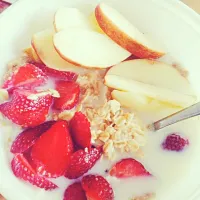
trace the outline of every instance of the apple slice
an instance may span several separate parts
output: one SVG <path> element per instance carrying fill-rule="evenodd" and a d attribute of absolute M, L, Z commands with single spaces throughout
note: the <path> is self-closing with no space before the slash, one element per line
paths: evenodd
<path fill-rule="evenodd" d="M 107 68 L 114 65 L 119 63 L 124 60 L 130 56 L 129 52 L 125 50 L 105 35 L 97 32 L 84 29 L 74 28 L 69 28 L 69 29 L 59 32 L 54 35 L 54 45 L 57 51 L 63 59 L 67 60 L 67 61 L 80 66 L 84 66 L 90 68 Z"/>
<path fill-rule="evenodd" d="M 37 55 L 35 51 L 32 47 L 30 47 L 25 49 L 24 50 L 24 51 L 31 60 L 37 63 L 42 63 L 42 61 L 40 59 Z"/>
<path fill-rule="evenodd" d="M 76 8 L 73 8 L 63 7 L 59 9 L 58 9 L 55 14 L 54 19 L 54 27 L 57 33 L 58 31 L 64 30 L 71 27 L 78 27 L 80 28 L 92 30 L 92 27 L 89 21 L 85 15 L 80 11 Z"/>
<path fill-rule="evenodd" d="M 110 87 L 118 90 L 132 92 L 148 97 L 155 99 L 159 101 L 169 103 L 176 106 L 185 107 L 192 105 L 196 101 L 196 97 L 191 95 L 187 95 L 175 92 L 171 90 L 164 88 L 158 87 L 140 82 L 128 78 L 120 77 L 122 76 L 110 75 L 106 75 L 105 78 L 105 84 Z"/>
<path fill-rule="evenodd" d="M 89 22 L 90 22 L 93 29 L 94 30 L 100 33 L 105 34 L 101 28 L 100 28 L 95 16 L 95 13 L 91 13 L 89 17 Z"/>
<path fill-rule="evenodd" d="M 156 42 L 152 41 L 152 39 L 150 38 L 146 38 L 149 36 L 146 36 L 141 32 L 122 15 L 117 11 L 104 3 L 101 3 L 96 7 L 95 12 L 96 18 L 100 27 L 111 39 L 124 48 L 133 54 L 140 58 L 150 58 L 155 59 L 160 57 L 164 55 L 163 51 Z"/>
<path fill-rule="evenodd" d="M 32 46 L 40 59 L 47 67 L 57 70 L 64 71 L 70 71 L 78 73 L 82 70 L 81 68 L 73 65 L 62 59 L 56 51 L 53 44 L 53 37 L 54 33 L 50 30 L 44 30 L 33 35 L 32 40 Z"/>
<path fill-rule="evenodd" d="M 184 94 L 193 95 L 194 93 L 192 90 L 190 85 L 187 79 L 180 74 L 179 71 L 172 66 L 161 62 L 144 59 L 138 59 L 134 60 L 126 61 L 112 67 L 107 73 L 109 75 L 114 75 L 132 79 L 136 81 L 142 82 L 148 84 L 156 86 L 163 88 L 169 89 L 175 92 L 179 92 Z"/>
<path fill-rule="evenodd" d="M 130 108 L 139 111 L 158 111 L 162 109 L 173 108 L 174 108 L 180 109 L 184 107 L 175 106 L 171 104 L 164 102 L 159 101 L 155 99 L 149 98 L 146 96 L 133 92 L 127 92 L 115 90 L 113 90 L 111 94 L 113 99 L 117 100 L 123 107 Z"/>

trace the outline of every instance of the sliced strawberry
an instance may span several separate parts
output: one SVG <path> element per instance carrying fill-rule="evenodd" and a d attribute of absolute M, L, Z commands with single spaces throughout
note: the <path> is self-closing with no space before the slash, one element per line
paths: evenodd
<path fill-rule="evenodd" d="M 47 78 L 44 72 L 33 64 L 25 64 L 25 65 L 18 68 L 14 70 L 14 71 L 11 75 L 3 85 L 3 88 L 10 89 L 8 88 L 22 87 L 26 89 L 30 89 L 34 87 L 39 86 L 45 83 L 47 79 Z"/>
<path fill-rule="evenodd" d="M 139 176 L 151 176 L 151 174 L 146 170 L 142 164 L 134 159 L 130 158 L 126 158 L 128 159 L 123 159 L 117 163 L 113 166 L 109 173 L 110 173 L 111 176 L 114 176 L 118 178 L 125 178 Z"/>
<path fill-rule="evenodd" d="M 73 118 L 71 119 L 70 124 L 70 128 L 72 135 L 72 137 L 74 141 L 79 147 L 84 148 L 90 148 L 91 140 L 90 122 L 89 122 L 87 118 L 84 114 L 80 112 L 76 112 Z"/>
<path fill-rule="evenodd" d="M 78 84 L 74 82 L 64 81 L 57 81 L 56 84 L 56 89 L 59 93 L 60 94 L 60 98 L 57 98 L 55 99 L 53 107 L 56 109 L 61 110 L 69 110 L 71 109 L 78 103 L 80 91 L 80 88 Z"/>
<path fill-rule="evenodd" d="M 85 192 L 82 187 L 81 183 L 77 182 L 75 183 L 74 183 L 68 187 L 65 191 L 63 200 L 87 200 Z"/>
<path fill-rule="evenodd" d="M 87 172 L 94 166 L 97 161 L 101 157 L 102 153 L 102 148 L 92 148 L 92 149 L 88 151 L 88 149 L 82 150 L 82 149 L 77 151 L 72 155 L 70 160 L 70 164 L 65 175 L 66 177 L 70 179 L 74 179 L 78 178 Z"/>
<path fill-rule="evenodd" d="M 36 141 L 42 133 L 46 132 L 55 122 L 56 121 L 49 121 L 33 128 L 29 128 L 20 133 L 14 141 L 11 147 L 11 152 L 14 153 L 24 153 L 26 151 L 35 144 Z"/>
<path fill-rule="evenodd" d="M 45 73 L 49 76 L 55 78 L 60 79 L 66 81 L 76 81 L 78 77 L 78 75 L 76 73 L 68 71 L 61 71 L 50 68 L 42 64 L 38 64 L 37 62 L 36 66 L 38 67 Z"/>
<path fill-rule="evenodd" d="M 58 177 L 64 175 L 65 172 L 69 164 L 70 157 L 73 151 L 73 145 L 72 140 L 70 134 L 68 130 L 68 126 L 66 121 L 57 121 L 56 123 L 52 125 L 50 129 L 43 133 L 32 148 L 31 154 L 32 162 L 37 172 L 42 175 L 48 177 Z"/>
<path fill-rule="evenodd" d="M 114 195 L 113 190 L 109 183 L 108 183 L 106 179 L 101 176 L 97 175 L 88 175 L 84 177 L 83 176 L 82 182 L 82 186 L 86 193 L 87 199 L 94 200 L 114 200 Z"/>
<path fill-rule="evenodd" d="M 52 190 L 58 187 L 54 184 L 48 180 L 41 176 L 37 175 L 35 171 L 24 157 L 23 154 L 16 154 L 11 163 L 11 167 L 13 172 L 15 176 L 19 178 L 29 182 L 34 185 L 40 188 L 42 188 L 46 190 Z"/>
<path fill-rule="evenodd" d="M 49 111 L 49 109 L 53 101 L 53 97 L 49 94 L 41 93 L 34 92 L 34 98 L 32 100 L 31 95 L 33 95 L 33 92 L 32 92 L 28 90 L 21 90 L 17 89 L 19 90 L 14 90 L 13 97 L 11 101 L 4 103 L 0 105 L 0 112 L 14 123 L 22 126 L 23 127 L 33 127 L 38 125 L 44 122 Z"/>

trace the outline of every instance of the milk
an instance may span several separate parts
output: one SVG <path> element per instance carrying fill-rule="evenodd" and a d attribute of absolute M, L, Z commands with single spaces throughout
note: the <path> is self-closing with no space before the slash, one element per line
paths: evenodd
<path fill-rule="evenodd" d="M 156 193 L 158 200 L 167 199 L 167 195 L 169 191 L 179 187 L 180 184 L 186 181 L 193 163 L 192 162 L 193 156 L 200 141 L 200 129 L 198 125 L 199 121 L 198 117 L 187 120 L 183 121 L 165 128 L 156 132 L 147 132 L 147 139 L 148 141 L 145 147 L 143 147 L 144 157 L 137 157 L 129 153 L 119 153 L 115 159 L 116 160 L 111 161 L 106 158 L 102 157 L 96 164 L 87 174 L 98 174 L 104 176 L 111 185 L 114 191 L 115 196 L 115 200 L 128 200 L 132 197 L 139 196 L 149 193 Z M 10 166 L 10 162 L 13 156 L 10 152 L 10 146 L 17 135 L 21 131 L 18 126 L 12 124 L 6 119 L 6 126 L 1 127 L 4 137 L 5 153 L 1 162 L 4 172 L 2 175 L 9 178 L 9 183 L 17 183 L 13 188 L 12 194 L 22 191 L 27 200 L 59 200 L 63 199 L 63 195 L 66 188 L 76 180 L 69 180 L 63 176 L 56 179 L 49 179 L 60 187 L 53 191 L 45 191 L 34 186 L 28 183 L 18 179 L 13 175 Z M 118 161 L 124 158 L 132 158 L 138 159 L 152 175 L 151 177 L 142 177 L 119 179 L 109 176 L 107 171 Z M 163 150 L 161 144 L 168 135 L 177 131 L 182 136 L 188 139 L 190 144 L 183 152 L 175 152 Z M 146 113 L 146 115 L 139 113 L 146 125 L 167 114 L 171 114 L 173 111 L 169 109 L 164 114 L 161 112 L 156 115 L 151 115 L 151 113 Z"/>

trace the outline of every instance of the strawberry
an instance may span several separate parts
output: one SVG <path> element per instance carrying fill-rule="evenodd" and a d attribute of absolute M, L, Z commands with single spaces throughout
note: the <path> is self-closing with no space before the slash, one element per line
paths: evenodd
<path fill-rule="evenodd" d="M 54 177 L 52 178 L 58 177 L 64 175 L 65 172 L 69 164 L 70 157 L 73 152 L 73 145 L 71 137 L 68 130 L 68 126 L 66 121 L 58 121 L 56 122 L 51 127 L 51 128 L 41 135 L 32 148 L 31 154 L 32 162 L 37 172 L 42 175 L 48 177 Z"/>
<path fill-rule="evenodd" d="M 167 137 L 163 143 L 162 142 L 162 147 L 167 150 L 172 151 L 178 151 L 176 152 L 182 151 L 185 147 L 185 146 L 189 145 L 189 141 L 188 140 L 183 138 L 179 135 L 177 133 L 173 133 L 173 134 L 167 136 Z"/>
<path fill-rule="evenodd" d="M 23 90 L 17 89 L 19 90 L 14 90 L 13 97 L 11 101 L 4 103 L 0 105 L 0 112 L 14 123 L 22 126 L 23 127 L 33 127 L 38 125 L 42 123 L 46 120 L 46 116 L 48 115 L 49 109 L 52 103 L 53 99 L 53 98 L 50 94 L 40 93 L 34 92 L 34 93 L 28 90 Z M 32 100 L 31 95 L 35 95 L 33 99 Z"/>
<path fill-rule="evenodd" d="M 84 177 L 83 176 L 82 182 L 82 186 L 86 193 L 87 199 L 94 200 L 114 200 L 114 195 L 113 190 L 109 183 L 108 183 L 106 179 L 105 180 L 102 176 L 96 175 L 88 175 Z"/>
<path fill-rule="evenodd" d="M 91 139 L 90 123 L 87 118 L 84 114 L 80 112 L 76 112 L 73 118 L 71 119 L 70 124 L 70 128 L 72 136 L 72 137 L 74 141 L 79 147 L 84 148 L 90 148 L 91 140 Z"/>
<path fill-rule="evenodd" d="M 85 192 L 82 187 L 81 183 L 77 182 L 75 183 L 74 183 L 68 187 L 65 191 L 63 200 L 87 200 Z"/>
<path fill-rule="evenodd" d="M 15 156 L 12 161 L 11 163 L 11 167 L 13 172 L 15 176 L 19 178 L 29 182 L 34 185 L 40 188 L 42 188 L 46 190 L 52 190 L 58 187 L 54 184 L 48 180 L 41 176 L 37 175 L 35 171 L 28 162 L 23 155 L 24 154 L 15 154 Z"/>
<path fill-rule="evenodd" d="M 101 157 L 102 153 L 102 148 L 90 148 L 92 149 L 88 151 L 88 149 L 83 150 L 79 150 L 72 154 L 70 161 L 70 163 L 66 173 L 65 176 L 70 179 L 74 179 L 78 178 L 87 172 L 94 166 L 97 161 Z"/>
<path fill-rule="evenodd" d="M 68 71 L 62 71 L 50 68 L 42 64 L 38 64 L 37 62 L 36 66 L 40 68 L 46 75 L 51 77 L 60 79 L 66 81 L 76 81 L 78 77 L 78 75 L 76 73 Z"/>
<path fill-rule="evenodd" d="M 56 89 L 59 93 L 60 94 L 60 98 L 57 98 L 55 99 L 53 107 L 58 110 L 69 110 L 71 109 L 78 103 L 80 91 L 80 88 L 78 84 L 74 82 L 64 81 L 57 81 L 56 84 Z"/>
<path fill-rule="evenodd" d="M 147 171 L 146 170 L 142 164 L 134 159 L 130 158 L 126 158 L 128 159 L 123 159 L 117 163 L 113 166 L 109 173 L 110 173 L 111 176 L 114 176 L 118 178 L 125 178 L 139 176 L 151 176 L 151 174 Z"/>
<path fill-rule="evenodd" d="M 11 152 L 15 154 L 16 153 L 24 153 L 26 151 L 35 144 L 36 141 L 42 133 L 46 132 L 55 122 L 53 121 L 49 121 L 33 128 L 29 128 L 20 133 L 14 141 L 11 147 Z"/>
<path fill-rule="evenodd" d="M 10 76 L 5 82 L 3 85 L 3 88 L 9 89 L 10 92 L 10 88 L 22 87 L 28 89 L 30 89 L 34 87 L 39 86 L 45 83 L 47 78 L 44 72 L 33 64 L 26 64 L 22 66 L 14 70 L 14 71 Z"/>

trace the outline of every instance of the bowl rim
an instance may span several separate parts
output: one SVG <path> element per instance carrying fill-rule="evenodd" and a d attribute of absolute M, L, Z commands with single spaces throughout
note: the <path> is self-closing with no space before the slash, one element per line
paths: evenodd
<path fill-rule="evenodd" d="M 170 11 L 174 14 L 179 17 L 186 23 L 196 32 L 200 35 L 200 15 L 191 8 L 189 7 L 180 0 L 151 0 L 152 2 L 152 4 L 156 4 Z M 33 3 L 39 3 L 40 1 L 41 0 L 35 1 L 37 0 L 18 0 L 11 5 L 5 10 L 0 14 L 0 28 L 1 26 L 1 22 L 3 25 L 3 21 L 9 16 L 10 13 L 12 16 L 12 12 L 14 13 L 16 9 L 20 10 L 20 8 L 23 9 L 23 4 L 28 3 L 26 2 Z M 198 200 L 200 197 L 200 186 L 196 188 L 194 192 L 190 198 L 192 200 Z"/>

